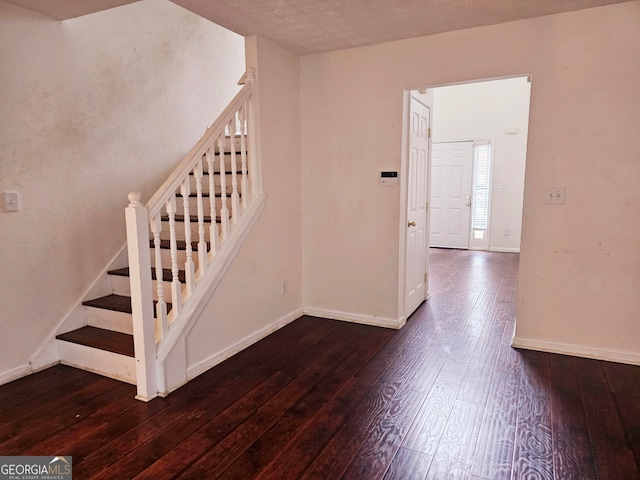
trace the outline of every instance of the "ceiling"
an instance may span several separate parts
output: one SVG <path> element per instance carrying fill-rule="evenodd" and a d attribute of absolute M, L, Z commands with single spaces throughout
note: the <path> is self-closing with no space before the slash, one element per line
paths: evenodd
<path fill-rule="evenodd" d="M 23 7 L 59 20 L 65 20 L 127 4 L 134 3 L 139 0 L 1 0 L 8 3 Z"/>
<path fill-rule="evenodd" d="M 308 54 L 375 44 L 390 41 L 518 20 L 624 2 L 629 0 L 171 0 L 179 5 L 243 36 L 259 34 L 298 54 Z M 4 0 L 10 3 L 27 8 L 61 20 L 67 19 L 130 3 L 137 0 Z"/>

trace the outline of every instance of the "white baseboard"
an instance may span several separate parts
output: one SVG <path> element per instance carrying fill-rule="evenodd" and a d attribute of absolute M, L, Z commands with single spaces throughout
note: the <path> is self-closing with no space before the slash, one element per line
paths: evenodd
<path fill-rule="evenodd" d="M 395 319 L 359 314 L 309 307 L 304 307 L 304 314 L 319 317 L 356 323 L 387 328 L 398 329 L 402 328 L 406 322 L 406 318 Z"/>
<path fill-rule="evenodd" d="M 257 342 L 263 338 L 285 326 L 300 317 L 303 313 L 302 307 L 282 317 L 271 324 L 251 334 L 232 345 L 192 365 L 187 367 L 187 380 L 189 381 L 251 345 Z"/>
<path fill-rule="evenodd" d="M 0 385 L 3 385 L 12 381 L 28 375 L 33 372 L 29 363 L 0 373 Z"/>
<path fill-rule="evenodd" d="M 519 337 L 513 337 L 512 346 L 515 348 L 519 348 L 574 356 L 627 364 L 640 365 L 640 353 L 581 345 L 549 341 Z"/>
<path fill-rule="evenodd" d="M 489 248 L 489 251 L 493 252 L 506 253 L 520 253 L 520 248 L 511 248 L 507 247 L 503 248 L 498 247 L 496 248 Z"/>

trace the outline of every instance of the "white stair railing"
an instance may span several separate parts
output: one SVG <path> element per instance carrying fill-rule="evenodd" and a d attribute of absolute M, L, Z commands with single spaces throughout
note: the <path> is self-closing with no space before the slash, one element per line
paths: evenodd
<path fill-rule="evenodd" d="M 202 290 L 213 285 L 212 275 L 219 274 L 221 269 L 216 264 L 226 250 L 233 248 L 227 244 L 239 241 L 235 231 L 245 228 L 263 197 L 260 165 L 256 145 L 256 131 L 257 121 L 253 69 L 249 69 L 239 83 L 245 85 L 146 205 L 142 204 L 139 192 L 129 194 L 130 205 L 125 209 L 129 258 L 138 398 L 146 401 L 166 391 L 163 361 L 196 310 L 193 305 L 204 298 Z M 163 278 L 169 285 L 163 285 Z M 156 279 L 154 287 L 152 277 Z"/>

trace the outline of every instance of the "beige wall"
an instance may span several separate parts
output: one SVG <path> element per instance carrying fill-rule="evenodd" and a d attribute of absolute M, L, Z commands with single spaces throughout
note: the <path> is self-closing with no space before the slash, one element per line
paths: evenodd
<path fill-rule="evenodd" d="M 360 321 L 397 320 L 401 209 L 400 188 L 378 186 L 379 171 L 401 169 L 403 89 L 522 74 L 533 74 L 518 309 L 518 341 L 526 346 L 639 362 L 640 263 L 639 232 L 640 138 L 635 132 L 640 124 L 640 58 L 640 2 L 299 58 L 261 37 L 247 39 L 248 64 L 258 67 L 266 208 L 224 280 L 186 341 L 187 365 L 192 376 L 216 361 L 216 353 L 266 333 L 305 310 Z M 166 2 L 147 1 L 62 24 L 0 2 L 0 91 L 12 93 L 0 95 L 0 190 L 20 190 L 23 208 L 19 213 L 0 213 L 0 236 L 3 240 L 0 315 L 5 328 L 0 345 L 0 374 L 23 365 L 124 243 L 123 210 L 129 190 L 142 190 L 146 199 L 236 90 L 234 83 L 242 71 L 242 40 Z M 542 200 L 544 186 L 567 186 L 566 206 L 545 206 Z M 221 73 L 218 68 L 224 59 L 233 63 Z M 288 281 L 289 294 L 281 295 L 282 281 Z M 234 80 L 221 82 L 222 73 Z M 204 109 L 202 98 L 212 99 Z"/>
<path fill-rule="evenodd" d="M 266 198 L 265 209 L 222 282 L 212 297 L 187 340 L 187 358 L 188 376 L 193 377 L 232 353 L 301 315 L 302 302 L 300 142 L 299 117 L 299 57 L 284 50 L 265 38 L 249 37 L 246 42 L 248 66 L 256 67 L 261 128 L 260 142 L 263 170 L 263 185 Z M 288 283 L 288 294 L 282 295 L 282 281 Z"/>
<path fill-rule="evenodd" d="M 236 81 L 244 71 L 243 38 L 200 18 L 167 1 L 149 0 L 62 23 L 0 1 L 0 191 L 15 190 L 21 194 L 22 210 L 16 213 L 0 212 L 0 292 L 0 319 L 4 330 L 0 338 L 0 378 L 11 377 L 11 372 L 24 367 L 39 346 L 54 330 L 125 242 L 124 215 L 128 191 L 139 190 L 147 200 L 237 91 Z"/>
<path fill-rule="evenodd" d="M 301 61 L 304 305 L 371 316 L 395 317 L 398 310 L 397 278 L 399 251 L 399 190 L 379 187 L 376 178 L 381 169 L 400 168 L 403 89 L 439 85 L 477 79 L 533 74 L 517 318 L 517 341 L 525 346 L 640 362 L 640 294 L 640 216 L 636 213 L 640 198 L 640 135 L 640 88 L 640 1 L 612 6 L 360 48 L 303 57 Z M 567 187 L 567 205 L 551 206 L 543 204 L 544 186 Z"/>

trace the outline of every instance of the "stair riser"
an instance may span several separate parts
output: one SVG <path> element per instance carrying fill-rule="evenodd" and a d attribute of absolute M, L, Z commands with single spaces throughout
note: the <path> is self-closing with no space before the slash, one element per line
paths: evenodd
<path fill-rule="evenodd" d="M 215 214 L 219 215 L 221 207 L 222 201 L 221 197 L 203 197 L 203 212 L 204 216 L 211 216 L 210 201 L 215 198 Z M 191 216 L 197 216 L 197 197 L 189 197 L 189 212 Z M 177 215 L 184 215 L 183 198 L 181 197 L 176 197 Z M 229 192 L 229 196 L 227 198 L 227 206 L 230 211 L 231 207 L 231 192 Z M 240 197 L 239 199 L 240 203 L 242 200 Z"/>
<path fill-rule="evenodd" d="M 241 139 L 238 135 L 237 137 L 234 137 L 233 142 L 230 142 L 230 138 L 228 136 L 225 140 L 224 145 L 224 149 L 225 155 L 228 155 L 230 151 L 230 145 L 233 144 L 236 151 L 236 152 L 240 151 L 241 147 Z M 215 152 L 219 152 L 217 141 L 215 143 Z"/>
<path fill-rule="evenodd" d="M 202 189 L 203 193 L 210 193 L 209 182 L 209 174 L 204 174 L 202 181 Z M 232 191 L 232 175 L 228 172 L 225 177 L 226 181 L 226 187 L 227 195 L 231 195 Z M 220 179 L 220 175 L 214 175 L 214 190 L 216 194 L 220 194 L 222 190 L 221 191 Z M 196 181 L 194 176 L 190 176 L 190 193 L 194 195 L 197 191 L 196 186 Z M 241 175 L 239 172 L 237 175 L 237 184 L 238 192 L 242 194 L 242 186 Z"/>
<path fill-rule="evenodd" d="M 135 358 L 64 341 L 57 340 L 61 363 L 122 381 L 132 384 L 136 384 L 136 377 Z"/>
<path fill-rule="evenodd" d="M 241 172 L 242 161 L 242 157 L 240 152 L 240 148 L 238 146 L 236 153 L 236 171 Z M 231 153 L 227 150 L 225 153 L 225 171 L 231 171 L 231 164 L 232 166 L 231 157 Z M 220 171 L 219 155 L 217 153 L 214 157 L 214 171 L 216 172 Z M 203 173 L 208 173 L 208 165 L 205 160 L 203 164 Z M 249 158 L 247 155 L 246 160 L 248 164 Z"/>
<path fill-rule="evenodd" d="M 161 249 L 162 267 L 166 269 L 172 269 L 171 257 L 170 249 Z M 177 254 L 178 262 L 178 268 L 181 270 L 185 270 L 186 256 L 186 251 L 178 250 Z M 197 270 L 199 263 L 198 256 L 198 252 L 194 249 L 192 253 L 192 258 L 195 265 L 195 270 Z M 151 264 L 154 269 L 155 267 L 155 259 L 154 254 L 152 248 L 152 255 Z"/>
<path fill-rule="evenodd" d="M 130 281 L 130 277 L 116 276 L 112 276 L 113 293 L 126 296 L 131 296 Z M 173 303 L 171 284 L 171 282 L 162 281 L 164 293 L 164 298 L 166 303 Z M 157 281 L 153 280 L 152 283 L 153 296 L 154 300 L 158 301 L 157 288 Z M 182 285 L 182 289 L 184 289 L 184 285 Z M 127 334 L 131 332 L 123 332 Z M 101 328 L 107 328 L 106 326 Z"/>
<path fill-rule="evenodd" d="M 96 327 L 128 334 L 133 334 L 132 318 L 131 314 L 99 308 L 85 306 L 88 325 Z"/>
<path fill-rule="evenodd" d="M 176 222 L 176 227 L 175 231 L 177 240 L 186 240 L 185 223 L 183 222 Z M 199 241 L 199 226 L 197 222 L 189 221 L 189 229 L 191 233 L 191 241 Z M 170 239 L 170 226 L 168 221 L 162 223 L 161 239 L 166 240 Z M 211 236 L 210 232 L 211 226 L 211 222 L 204 222 L 204 237 L 206 242 L 210 241 Z M 218 234 L 219 236 L 221 228 L 220 224 L 217 225 Z"/>
<path fill-rule="evenodd" d="M 203 205 L 203 212 L 205 216 L 210 216 L 210 200 L 215 199 L 217 207 L 219 210 L 220 202 L 220 198 L 210 197 L 202 197 Z M 188 203 L 189 207 L 190 215 L 197 215 L 197 197 L 188 197 Z M 176 197 L 177 212 L 180 216 L 184 214 L 183 197 Z"/>

